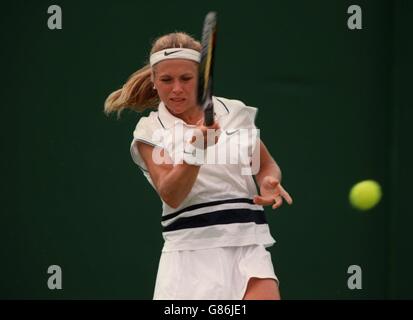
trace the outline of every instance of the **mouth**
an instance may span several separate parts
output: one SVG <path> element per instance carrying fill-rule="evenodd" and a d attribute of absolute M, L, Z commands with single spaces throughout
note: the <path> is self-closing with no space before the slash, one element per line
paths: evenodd
<path fill-rule="evenodd" d="M 174 98 L 170 98 L 171 101 L 176 102 L 181 102 L 185 100 L 185 98 L 180 98 L 176 97 Z"/>

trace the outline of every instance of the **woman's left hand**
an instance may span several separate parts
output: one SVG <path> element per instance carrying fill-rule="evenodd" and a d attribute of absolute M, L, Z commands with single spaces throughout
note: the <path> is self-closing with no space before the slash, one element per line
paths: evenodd
<path fill-rule="evenodd" d="M 271 176 L 265 176 L 262 181 L 260 188 L 260 195 L 256 195 L 253 200 L 255 204 L 262 205 L 272 205 L 272 209 L 276 209 L 282 205 L 284 198 L 290 206 L 293 201 L 291 197 L 285 189 L 281 185 L 277 179 Z"/>

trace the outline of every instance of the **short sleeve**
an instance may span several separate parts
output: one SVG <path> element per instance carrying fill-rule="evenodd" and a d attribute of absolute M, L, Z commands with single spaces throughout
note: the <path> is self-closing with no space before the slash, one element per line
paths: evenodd
<path fill-rule="evenodd" d="M 142 117 L 138 122 L 133 133 L 133 139 L 130 148 L 131 156 L 133 160 L 142 170 L 146 172 L 148 171 L 144 161 L 141 156 L 136 143 L 138 141 L 153 146 L 161 146 L 161 139 L 157 138 L 156 131 L 157 127 L 150 117 Z"/>
<path fill-rule="evenodd" d="M 230 112 L 226 126 L 229 129 L 256 129 L 255 123 L 255 119 L 257 114 L 257 108 L 247 106 L 242 102 L 238 100 L 231 100 Z"/>

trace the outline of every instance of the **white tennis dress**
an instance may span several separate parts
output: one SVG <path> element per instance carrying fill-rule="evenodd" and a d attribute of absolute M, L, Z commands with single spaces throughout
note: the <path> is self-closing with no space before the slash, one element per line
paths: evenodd
<path fill-rule="evenodd" d="M 252 153 L 259 154 L 259 140 L 254 122 L 257 108 L 247 107 L 240 101 L 213 97 L 215 115 L 222 130 L 218 143 L 214 146 L 208 148 L 208 162 L 202 165 L 192 189 L 186 198 L 178 208 L 172 208 L 164 202 L 161 221 L 164 241 L 155 288 L 154 299 L 242 299 L 248 280 L 252 277 L 277 279 L 274 273 L 270 255 L 265 248 L 274 244 L 265 216 L 263 207 L 253 203 L 253 196 L 258 194 L 252 174 L 248 174 Z M 133 160 L 140 168 L 150 184 L 154 186 L 146 167 L 135 142 L 139 141 L 166 150 L 173 159 L 177 153 L 179 141 L 171 138 L 178 130 L 183 130 L 184 135 L 195 128 L 170 113 L 161 101 L 157 110 L 140 119 L 133 134 L 131 153 Z M 240 153 L 249 155 L 248 162 Z M 216 160 L 211 164 L 210 159 Z M 237 152 L 233 152 L 234 145 Z"/>

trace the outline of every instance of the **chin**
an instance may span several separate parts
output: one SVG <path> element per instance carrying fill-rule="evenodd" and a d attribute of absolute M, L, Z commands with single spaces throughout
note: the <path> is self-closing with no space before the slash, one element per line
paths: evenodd
<path fill-rule="evenodd" d="M 184 112 L 187 108 L 187 100 L 179 102 L 170 101 L 170 105 L 169 105 L 171 109 L 172 109 L 174 113 L 180 113 Z"/>

